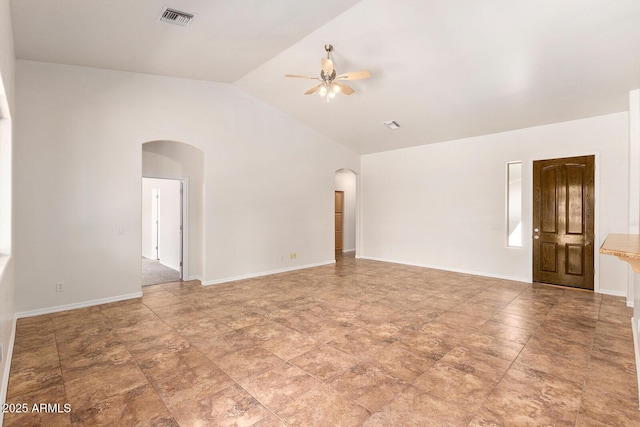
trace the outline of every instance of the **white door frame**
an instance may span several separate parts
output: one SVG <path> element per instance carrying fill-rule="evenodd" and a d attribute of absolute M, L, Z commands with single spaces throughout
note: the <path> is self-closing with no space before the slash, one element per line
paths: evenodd
<path fill-rule="evenodd" d="M 189 212 L 189 187 L 188 183 L 189 181 L 188 177 L 180 177 L 165 175 L 160 176 L 152 175 L 143 175 L 142 178 L 176 180 L 180 182 L 181 186 L 181 196 L 180 217 L 182 226 L 181 241 L 181 279 L 184 280 L 189 277 L 188 264 L 189 257 L 188 244 L 189 228 L 188 224 Z"/>

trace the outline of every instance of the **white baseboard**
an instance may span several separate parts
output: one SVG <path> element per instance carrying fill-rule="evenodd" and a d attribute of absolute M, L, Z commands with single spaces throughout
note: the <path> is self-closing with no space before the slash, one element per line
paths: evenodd
<path fill-rule="evenodd" d="M 634 304 L 633 300 L 629 300 L 628 301 L 626 292 L 621 291 L 609 290 L 598 289 L 596 293 L 612 296 L 619 297 L 625 300 L 627 307 L 629 307 L 633 308 Z"/>
<path fill-rule="evenodd" d="M 362 256 L 360 256 L 361 259 L 365 259 L 384 262 L 421 267 L 454 272 L 481 276 L 527 283 L 531 283 L 530 278 L 517 277 L 500 275 L 491 273 L 459 269 L 434 265 L 416 263 L 399 260 Z M 614 296 L 625 298 L 627 307 L 633 307 L 634 304 L 633 300 L 626 300 L 626 293 L 618 291 L 598 289 L 597 293 Z"/>
<path fill-rule="evenodd" d="M 24 318 L 70 310 L 115 302 L 142 297 L 142 292 L 136 292 L 136 293 L 121 295 L 105 298 L 58 306 L 44 308 L 16 313 L 16 318 Z"/>
<path fill-rule="evenodd" d="M 481 276 L 527 283 L 531 283 L 530 279 L 521 277 L 498 275 L 491 273 L 453 268 L 434 265 L 417 263 L 405 261 L 380 258 L 363 256 L 359 256 L 362 259 L 385 262 L 427 268 L 466 274 Z"/>
<path fill-rule="evenodd" d="M 328 265 L 335 264 L 335 260 L 331 260 L 333 261 L 303 265 L 268 271 L 248 274 L 246 275 L 237 276 L 225 278 L 206 281 L 202 281 L 202 285 L 205 286 L 215 285 L 230 282 L 260 277 L 303 269 L 322 266 Z"/>
<path fill-rule="evenodd" d="M 606 290 L 599 289 L 598 292 L 598 293 L 607 295 L 619 297 L 627 299 L 626 298 L 626 292 L 622 291 L 608 290 L 604 289 Z"/>
<path fill-rule="evenodd" d="M 640 401 L 640 344 L 638 341 L 638 325 L 633 316 L 631 320 L 632 324 L 632 329 L 634 346 L 634 350 L 636 366 L 636 371 L 637 381 L 639 388 L 638 396 Z M 640 410 L 640 404 L 639 407 Z"/>
<path fill-rule="evenodd" d="M 4 405 L 7 396 L 9 379 L 10 370 L 15 339 L 17 318 L 15 315 L 12 322 L 12 328 L 7 350 L 6 359 L 3 360 L 4 365 L 3 369 L 2 384 L 0 384 L 0 405 Z M 2 427 L 3 419 L 0 415 L 0 427 Z"/>

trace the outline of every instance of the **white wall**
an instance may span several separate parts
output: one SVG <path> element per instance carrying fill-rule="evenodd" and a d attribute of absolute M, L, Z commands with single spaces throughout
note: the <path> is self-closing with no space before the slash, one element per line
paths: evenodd
<path fill-rule="evenodd" d="M 10 19 L 9 0 L 0 0 L 0 109 L 2 109 L 0 121 L 0 235 L 0 299 L 0 343 L 2 348 L 0 356 L 0 405 L 5 402 L 9 374 L 12 339 L 15 329 L 15 283 L 13 250 L 12 193 L 13 168 L 12 153 L 13 148 L 12 121 L 8 118 L 14 116 L 15 109 L 14 98 L 14 74 L 15 60 L 12 28 Z M 0 425 L 3 423 L 0 417 Z"/>
<path fill-rule="evenodd" d="M 157 232 L 158 242 L 158 259 L 160 263 L 180 272 L 181 244 L 182 246 L 180 228 L 181 217 L 180 194 L 180 181 L 171 179 L 161 179 L 143 178 L 142 191 L 142 255 L 150 259 L 155 259 L 155 249 L 151 246 L 153 224 L 152 219 L 151 200 L 153 196 L 153 190 L 157 190 L 158 198 L 158 228 Z"/>
<path fill-rule="evenodd" d="M 335 170 L 346 167 L 359 173 L 359 156 L 282 113 L 230 85 L 207 82 L 17 60 L 18 121 L 15 132 L 15 159 L 21 166 L 15 176 L 16 200 L 16 272 L 18 309 L 25 315 L 72 305 L 127 297 L 140 292 L 141 217 L 141 143 L 158 140 L 181 141 L 202 150 L 205 156 L 204 231 L 204 283 L 212 283 L 288 269 L 333 262 L 333 195 Z M 57 281 L 65 282 L 65 292 L 54 292 Z M 296 251 L 297 259 L 284 256 Z"/>
<path fill-rule="evenodd" d="M 335 191 L 344 191 L 343 222 L 343 252 L 350 252 L 356 250 L 356 206 L 357 202 L 356 193 L 356 175 L 350 171 L 337 171 L 335 175 Z"/>
<path fill-rule="evenodd" d="M 196 279 L 202 280 L 204 259 L 204 213 L 203 209 L 204 183 L 204 153 L 196 148 L 186 144 L 172 141 L 152 141 L 142 145 L 142 176 L 181 179 L 186 179 L 187 183 L 186 191 L 188 200 L 185 207 L 185 215 L 188 220 L 185 231 L 187 235 L 187 246 L 185 250 L 185 262 L 186 260 L 185 279 L 189 280 Z"/>
<path fill-rule="evenodd" d="M 362 257 L 387 260 L 525 281 L 531 281 L 531 253 L 532 162 L 540 159 L 597 154 L 596 173 L 600 183 L 597 188 L 596 272 L 599 276 L 600 291 L 620 295 L 626 295 L 627 279 L 626 268 L 613 257 L 599 256 L 597 249 L 609 232 L 627 232 L 628 161 L 628 113 L 619 113 L 605 116 L 429 145 L 407 149 L 362 156 Z M 505 248 L 505 163 L 519 160 L 523 162 L 523 248 Z"/>

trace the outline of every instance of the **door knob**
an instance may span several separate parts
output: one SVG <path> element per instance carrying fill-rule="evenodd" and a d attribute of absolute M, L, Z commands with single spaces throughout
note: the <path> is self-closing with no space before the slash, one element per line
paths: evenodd
<path fill-rule="evenodd" d="M 536 235 L 532 237 L 535 239 L 539 239 L 539 237 L 540 236 Z"/>
<path fill-rule="evenodd" d="M 534 232 L 538 233 L 540 231 L 538 230 L 540 229 L 536 228 L 535 227 Z"/>

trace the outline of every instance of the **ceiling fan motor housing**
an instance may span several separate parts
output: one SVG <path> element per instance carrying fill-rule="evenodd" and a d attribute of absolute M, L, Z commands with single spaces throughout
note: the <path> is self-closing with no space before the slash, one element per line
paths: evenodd
<path fill-rule="evenodd" d="M 327 75 L 324 70 L 321 70 L 320 76 L 321 76 L 322 81 L 324 81 L 326 83 L 331 83 L 336 77 L 336 73 L 335 69 L 333 69 L 331 74 Z"/>

